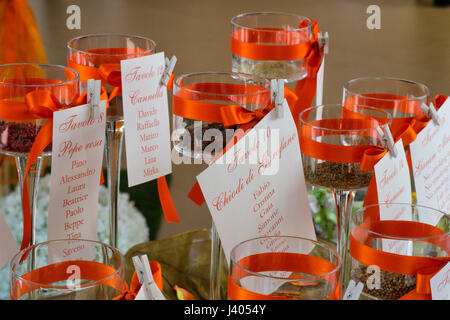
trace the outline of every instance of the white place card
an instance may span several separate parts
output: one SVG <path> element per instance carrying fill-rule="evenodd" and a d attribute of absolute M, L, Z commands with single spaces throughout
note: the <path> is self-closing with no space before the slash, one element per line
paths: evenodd
<path fill-rule="evenodd" d="M 285 100 L 283 107 L 282 117 L 278 118 L 275 108 L 232 147 L 197 177 L 200 186 L 220 238 L 227 261 L 230 262 L 230 252 L 234 246 L 243 241 L 256 237 L 280 235 L 285 236 L 297 236 L 315 239 L 315 232 L 309 205 L 301 158 L 297 129 Z M 286 243 L 268 240 L 261 244 L 265 252 L 280 252 L 288 249 Z"/>
<path fill-rule="evenodd" d="M 399 140 L 395 145 L 399 154 L 394 158 L 389 151 L 375 166 L 374 169 L 377 187 L 378 199 L 379 203 L 411 203 L 411 181 L 405 152 L 403 147 L 402 140 Z M 380 220 L 411 220 L 411 212 L 408 210 L 395 211 L 396 207 L 382 206 L 380 209 Z"/>
<path fill-rule="evenodd" d="M 160 82 L 165 66 L 164 52 L 155 54 L 121 61 L 123 107 L 128 183 L 130 187 L 170 174 L 172 170 L 171 161 L 169 116 L 168 108 L 167 89 Z"/>
<path fill-rule="evenodd" d="M 395 145 L 397 152 L 397 156 L 393 157 L 389 151 L 375 166 L 374 169 L 379 203 L 411 203 L 412 196 L 411 191 L 411 180 L 406 156 L 401 138 Z M 411 221 L 412 217 L 411 210 L 406 206 L 387 206 L 380 206 L 380 220 L 396 220 Z M 408 241 L 394 240 L 383 240 L 383 250 L 387 252 L 408 255 L 412 254 L 412 242 Z"/>
<path fill-rule="evenodd" d="M 450 261 L 437 273 L 430 279 L 430 286 L 431 290 L 432 300 L 450 300 Z"/>
<path fill-rule="evenodd" d="M 450 213 L 450 114 L 450 99 L 447 99 L 437 112 L 441 123 L 437 125 L 431 120 L 424 129 L 418 134 L 416 139 L 410 146 L 413 174 L 415 185 L 417 204 L 441 210 L 446 213 Z M 420 221 L 428 224 L 435 225 L 439 222 L 440 216 L 436 215 L 435 216 L 419 211 L 419 217 Z"/>
<path fill-rule="evenodd" d="M 12 234 L 2 214 L 0 212 L 0 269 L 2 269 L 10 260 L 15 254 L 19 252 L 19 248 L 17 243 Z"/>
<path fill-rule="evenodd" d="M 90 117 L 92 108 L 89 104 L 62 110 L 54 113 L 50 196 L 48 219 L 48 239 L 82 239 L 97 240 L 97 219 L 99 186 L 102 168 L 105 138 L 106 102 L 101 100 L 97 119 Z M 66 259 L 83 256 L 83 250 L 75 248 L 64 248 L 65 253 L 60 256 Z"/>

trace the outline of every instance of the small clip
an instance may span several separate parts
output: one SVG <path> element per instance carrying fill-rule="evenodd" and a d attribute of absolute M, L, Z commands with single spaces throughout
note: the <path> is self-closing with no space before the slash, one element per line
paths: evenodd
<path fill-rule="evenodd" d="M 173 57 L 169 60 L 166 56 L 165 61 L 165 67 L 164 72 L 161 79 L 161 84 L 165 86 L 167 86 L 174 68 L 177 61 L 177 60 L 176 56 L 171 56 Z"/>
<path fill-rule="evenodd" d="M 343 300 L 358 300 L 361 294 L 364 287 L 364 285 L 362 282 L 358 282 L 357 285 L 354 280 L 350 280 L 348 284 L 347 288 L 342 299 Z"/>
<path fill-rule="evenodd" d="M 376 130 L 382 141 L 383 139 L 385 146 L 386 147 L 387 147 L 392 157 L 397 157 L 398 153 L 396 146 L 391 133 L 389 127 L 386 126 L 384 130 L 380 128 L 381 127 L 377 125 Z"/>
<path fill-rule="evenodd" d="M 440 119 L 439 115 L 436 110 L 432 102 L 428 107 L 425 103 L 422 103 L 421 106 L 422 110 L 431 118 L 436 125 L 440 125 Z"/>
<path fill-rule="evenodd" d="M 277 110 L 277 114 L 279 118 L 283 117 L 283 110 L 282 106 L 285 99 L 284 98 L 284 80 L 280 79 L 272 79 L 271 82 L 271 102 L 274 103 L 275 107 Z"/>
<path fill-rule="evenodd" d="M 149 261 L 147 255 L 143 255 L 139 257 L 135 256 L 132 258 L 136 271 L 139 281 L 142 285 L 146 291 L 148 298 L 152 300 L 164 300 L 166 299 L 161 292 L 154 281 L 153 275 L 151 270 Z"/>
<path fill-rule="evenodd" d="M 99 109 L 101 90 L 101 82 L 100 80 L 88 79 L 87 84 L 87 103 L 90 104 L 90 113 L 89 118 L 91 119 L 95 119 L 99 117 Z"/>
<path fill-rule="evenodd" d="M 325 32 L 324 36 L 320 31 L 318 37 L 320 48 L 323 50 L 324 54 L 328 54 L 329 52 L 329 37 L 328 32 Z"/>
<path fill-rule="evenodd" d="M 139 257 L 137 256 L 133 256 L 132 259 L 136 272 L 139 282 L 140 283 L 142 284 L 144 280 L 143 277 L 143 266 L 141 261 Z"/>

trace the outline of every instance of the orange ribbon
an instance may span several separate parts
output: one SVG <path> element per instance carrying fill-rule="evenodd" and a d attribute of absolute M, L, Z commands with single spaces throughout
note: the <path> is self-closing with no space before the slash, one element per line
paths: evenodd
<path fill-rule="evenodd" d="M 339 280 L 339 272 L 331 272 L 336 269 L 335 265 L 324 259 L 316 256 L 302 254 L 281 252 L 263 253 L 251 255 L 240 260 L 232 266 L 232 269 L 228 279 L 228 295 L 231 300 L 291 300 L 281 292 L 277 292 L 270 294 L 261 294 L 250 291 L 242 287 L 238 284 L 242 278 L 253 275 L 260 272 L 279 271 L 294 272 L 307 274 L 317 276 L 311 282 L 318 280 L 326 280 L 331 286 L 333 290 L 327 298 L 331 300 L 338 299 L 337 290 L 339 290 L 338 282 Z M 289 278 L 294 282 L 298 279 L 301 286 L 301 282 L 308 279 L 296 274 L 292 274 Z"/>
<path fill-rule="evenodd" d="M 24 225 L 21 249 L 24 249 L 29 246 L 31 237 L 31 215 L 28 192 L 27 175 L 32 165 L 43 151 L 52 142 L 53 120 L 53 112 L 86 103 L 86 93 L 78 97 L 71 103 L 67 105 L 59 103 L 58 99 L 54 96 L 52 92 L 45 90 L 39 90 L 30 92 L 25 95 L 25 102 L 10 101 L 0 100 L 0 119 L 11 120 L 27 120 L 48 119 L 40 129 L 37 135 L 29 153 L 25 171 L 25 178 L 23 184 L 22 202 L 23 210 L 23 220 Z"/>
<path fill-rule="evenodd" d="M 113 298 L 113 300 L 134 300 L 141 286 L 135 271 L 134 273 L 129 288 L 120 275 L 116 272 L 117 270 L 105 264 L 93 261 L 79 260 L 72 260 L 52 264 L 34 270 L 25 274 L 18 280 L 12 284 L 11 293 L 11 300 L 16 300 L 28 293 L 41 288 L 45 288 L 59 290 L 69 289 L 63 286 L 56 286 L 51 284 L 67 280 L 68 278 L 67 268 L 74 265 L 80 268 L 80 280 L 87 280 L 96 282 L 96 285 L 105 285 L 122 293 L 118 296 Z M 150 265 L 155 282 L 161 291 L 163 286 L 161 267 L 159 263 L 154 261 L 150 261 Z"/>
<path fill-rule="evenodd" d="M 99 49 L 92 49 L 74 53 L 68 59 L 68 66 L 78 71 L 80 75 L 80 81 L 86 81 L 89 79 L 101 80 L 103 85 L 111 85 L 113 88 L 107 100 L 109 102 L 115 97 L 122 94 L 120 61 L 125 58 L 128 59 L 139 57 L 144 55 L 145 50 L 136 48 L 101 48 Z M 168 187 L 166 177 L 162 176 L 157 179 L 157 183 L 158 193 L 165 220 L 169 223 L 175 222 L 179 223 L 180 221 Z M 166 89 L 170 90 L 173 84 L 174 74 L 172 73 Z"/>
<path fill-rule="evenodd" d="M 292 114 L 296 123 L 299 115 L 305 108 L 310 107 L 316 93 L 317 73 L 320 67 L 324 53 L 319 44 L 319 29 L 317 21 L 311 19 L 311 39 L 308 39 L 308 34 L 302 34 L 301 31 L 295 32 L 284 29 L 266 28 L 257 28 L 253 30 L 244 29 L 235 31 L 231 36 L 231 52 L 235 55 L 249 59 L 258 60 L 294 60 L 305 59 L 307 64 L 307 77 L 297 82 L 294 92 L 289 89 L 289 97 L 288 102 L 291 107 Z M 299 28 L 303 28 L 309 25 L 309 21 L 303 20 L 300 23 Z M 276 45 L 267 43 L 277 43 Z"/>
<path fill-rule="evenodd" d="M 350 236 L 350 244 L 349 248 L 350 254 L 354 259 L 367 266 L 374 265 L 378 266 L 382 270 L 399 274 L 412 275 L 416 275 L 416 288 L 399 299 L 404 300 L 431 300 L 430 278 L 436 274 L 441 269 L 450 261 L 450 257 L 425 257 L 407 256 L 386 252 L 372 248 L 370 245 L 374 238 L 388 238 L 392 237 L 417 239 L 430 237 L 427 239 L 420 239 L 420 241 L 424 241 L 435 245 L 446 251 L 449 256 L 450 252 L 450 235 L 438 228 L 424 223 L 409 221 L 400 221 L 388 220 L 378 221 L 370 219 L 366 219 L 361 225 L 353 230 Z"/>

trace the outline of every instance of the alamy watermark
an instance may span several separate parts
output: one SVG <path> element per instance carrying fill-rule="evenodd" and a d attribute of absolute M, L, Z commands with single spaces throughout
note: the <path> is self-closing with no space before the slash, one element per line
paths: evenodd
<path fill-rule="evenodd" d="M 367 7 L 366 12 L 366 13 L 371 15 L 366 19 L 366 25 L 369 30 L 372 30 L 377 29 L 377 30 L 381 29 L 381 8 L 377 5 L 371 5 Z"/>
<path fill-rule="evenodd" d="M 66 26 L 69 30 L 73 30 L 75 29 L 80 30 L 81 28 L 81 10 L 79 6 L 77 5 L 69 5 L 66 10 L 66 13 L 69 15 L 66 20 Z"/>

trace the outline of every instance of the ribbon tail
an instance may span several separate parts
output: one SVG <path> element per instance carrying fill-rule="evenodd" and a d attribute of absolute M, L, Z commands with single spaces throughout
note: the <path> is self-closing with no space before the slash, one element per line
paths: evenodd
<path fill-rule="evenodd" d="M 317 75 L 318 68 L 314 70 L 314 74 L 310 75 L 304 79 L 297 82 L 295 92 L 298 98 L 292 111 L 293 118 L 297 124 L 298 122 L 299 116 L 302 111 L 307 108 L 311 106 L 316 93 L 316 89 Z"/>
<path fill-rule="evenodd" d="M 287 101 L 289 107 L 291 111 L 292 114 L 294 111 L 295 104 L 297 103 L 298 99 L 298 97 L 294 91 L 286 85 L 284 87 L 284 97 Z"/>
<path fill-rule="evenodd" d="M 159 178 L 158 177 L 157 182 L 158 192 L 162 208 L 165 218 L 168 223 L 176 222 L 179 223 L 180 221 L 168 187 L 167 182 L 165 176 L 163 176 Z"/>
<path fill-rule="evenodd" d="M 196 182 L 189 192 L 188 197 L 195 203 L 199 206 L 201 206 L 205 201 L 203 194 L 198 182 Z"/>
<path fill-rule="evenodd" d="M 29 200 L 28 185 L 27 177 L 30 169 L 44 149 L 47 147 L 52 140 L 53 123 L 53 119 L 48 119 L 42 127 L 38 133 L 30 151 L 28 158 L 24 175 L 23 189 L 22 192 L 23 199 L 22 203 L 23 207 L 23 237 L 21 247 L 21 251 L 30 245 L 32 228 L 31 221 L 31 212 Z"/>

